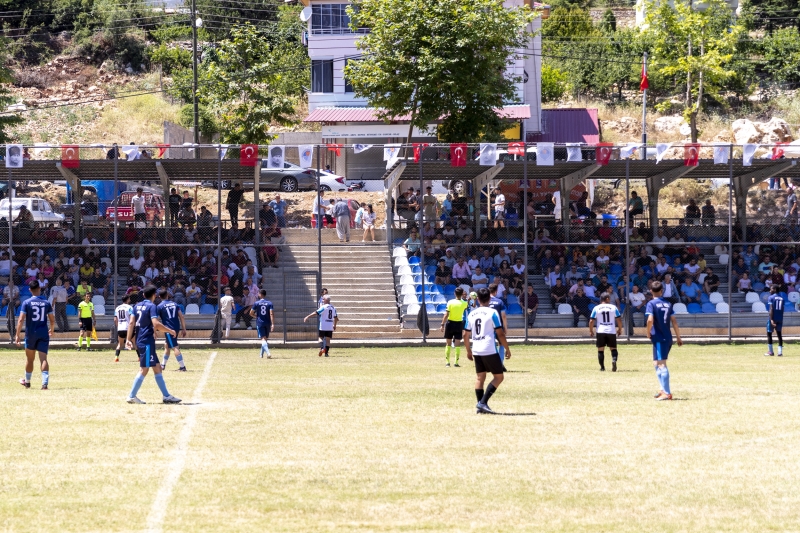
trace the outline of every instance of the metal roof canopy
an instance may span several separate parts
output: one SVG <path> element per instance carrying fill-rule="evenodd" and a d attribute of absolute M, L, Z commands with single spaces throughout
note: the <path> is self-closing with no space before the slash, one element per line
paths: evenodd
<path fill-rule="evenodd" d="M 221 169 L 217 159 L 152 159 L 131 161 L 117 160 L 117 177 L 119 181 L 127 181 L 160 180 L 164 171 L 170 180 L 190 180 L 194 181 L 215 180 L 221 175 L 222 180 L 253 179 L 253 167 L 243 167 L 237 159 L 221 160 Z M 64 180 L 60 160 L 35 160 L 25 162 L 22 169 L 6 169 L 6 179 L 21 181 L 47 181 Z M 67 169 L 80 180 L 114 180 L 115 160 L 81 160 L 78 168 Z M 159 171 L 159 166 L 164 170 Z"/>

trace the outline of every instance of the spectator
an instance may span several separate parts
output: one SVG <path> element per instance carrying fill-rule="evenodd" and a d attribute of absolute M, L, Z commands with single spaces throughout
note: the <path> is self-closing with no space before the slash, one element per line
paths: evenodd
<path fill-rule="evenodd" d="M 795 188 L 791 186 L 787 188 L 787 199 L 786 197 L 787 209 L 784 217 L 797 220 L 798 213 L 797 204 L 797 198 Z"/>
<path fill-rule="evenodd" d="M 133 255 L 129 261 L 129 266 L 132 270 L 137 271 L 141 270 L 146 258 L 140 256 L 139 248 L 137 247 L 133 249 Z"/>
<path fill-rule="evenodd" d="M 454 191 L 452 201 L 451 215 L 455 217 L 462 217 L 467 216 L 468 212 L 467 198 L 463 196 L 459 196 L 457 192 Z"/>
<path fill-rule="evenodd" d="M 529 328 L 533 328 L 535 323 L 536 315 L 538 311 L 539 301 L 538 295 L 536 294 L 532 285 L 528 285 L 526 294 L 525 295 L 524 303 L 527 314 L 527 324 Z"/>
<path fill-rule="evenodd" d="M 177 192 L 177 188 L 171 188 L 169 197 L 168 198 L 169 220 L 169 225 L 173 227 L 178 226 L 178 216 L 180 209 L 181 200 L 181 196 Z"/>
<path fill-rule="evenodd" d="M 454 284 L 459 285 L 465 284 L 470 286 L 472 273 L 470 268 L 466 263 L 463 256 L 458 258 L 458 259 L 456 264 L 452 267 L 452 276 Z"/>
<path fill-rule="evenodd" d="M 672 278 L 671 274 L 668 273 L 664 276 L 662 284 L 663 288 L 662 298 L 668 301 L 672 304 L 678 303 L 679 299 L 679 295 L 678 290 Z"/>
<path fill-rule="evenodd" d="M 797 276 L 796 274 L 797 270 L 793 267 L 788 267 L 784 275 L 784 283 L 785 287 L 787 287 L 789 291 L 796 291 Z"/>
<path fill-rule="evenodd" d="M 737 287 L 740 293 L 746 293 L 752 290 L 751 284 L 751 280 L 749 278 L 749 272 L 744 272 L 740 278 L 737 283 Z"/>
<path fill-rule="evenodd" d="M 440 208 L 439 202 L 435 195 L 432 194 L 432 187 L 428 186 L 426 189 L 426 193 L 422 199 L 424 221 L 435 224 L 438 219 L 438 215 Z"/>
<path fill-rule="evenodd" d="M 553 270 L 557 263 L 556 259 L 552 255 L 552 251 L 549 249 L 545 249 L 544 255 L 541 259 L 540 264 L 540 270 L 542 274 L 546 275 Z"/>
<path fill-rule="evenodd" d="M 720 284 L 720 279 L 718 275 L 714 273 L 711 267 L 706 267 L 706 276 L 703 282 L 705 292 L 710 295 L 713 292 L 718 292 Z"/>
<path fill-rule="evenodd" d="M 106 275 L 103 269 L 97 268 L 94 272 L 94 276 L 90 280 L 91 285 L 94 287 L 94 293 L 98 295 L 103 295 L 104 297 L 107 293 L 109 282 L 109 276 Z"/>
<path fill-rule="evenodd" d="M 242 203 L 244 191 L 240 183 L 237 182 L 234 186 L 228 193 L 226 201 L 226 209 L 228 210 L 230 218 L 232 224 L 238 224 L 238 217 L 239 205 Z"/>
<path fill-rule="evenodd" d="M 557 280 L 561 280 L 562 283 L 565 283 L 566 279 L 564 275 L 561 271 L 561 265 L 557 264 L 546 275 L 547 285 L 551 287 L 555 286 Z"/>
<path fill-rule="evenodd" d="M 629 225 L 633 225 L 633 221 L 635 216 L 643 213 L 643 201 L 638 195 L 636 191 L 631 191 L 630 195 L 631 197 L 628 204 L 629 212 Z"/>
<path fill-rule="evenodd" d="M 72 283 L 69 279 L 63 280 L 63 286 L 66 292 L 67 296 L 67 303 L 72 305 L 77 308 L 77 306 L 80 302 L 80 298 L 77 294 L 75 289 L 72 285 Z"/>
<path fill-rule="evenodd" d="M 195 304 L 199 305 L 201 300 L 203 290 L 198 286 L 196 281 L 194 279 L 186 290 L 187 300 L 189 304 Z"/>
<path fill-rule="evenodd" d="M 701 291 L 700 287 L 696 285 L 691 277 L 687 276 L 680 288 L 680 292 L 683 302 L 687 304 L 692 303 L 701 303 Z"/>
<path fill-rule="evenodd" d="M 142 187 L 137 187 L 135 195 L 131 197 L 131 204 L 134 217 L 134 223 L 135 227 L 145 227 L 147 222 L 146 205 L 146 198 Z"/>
<path fill-rule="evenodd" d="M 646 298 L 644 294 L 640 291 L 638 286 L 634 285 L 631 292 L 628 295 L 628 301 L 629 305 L 628 310 L 628 316 L 630 329 L 630 333 L 633 334 L 634 323 L 633 316 L 636 313 L 640 313 L 644 315 Z"/>
<path fill-rule="evenodd" d="M 404 242 L 403 246 L 406 251 L 408 256 L 418 255 L 420 248 L 422 243 L 416 228 L 412 228 L 409 236 Z"/>
<path fill-rule="evenodd" d="M 446 285 L 450 284 L 451 277 L 452 273 L 452 269 L 446 265 L 445 259 L 439 259 L 437 268 L 435 274 L 435 284 L 440 285 Z"/>
<path fill-rule="evenodd" d="M 494 192 L 495 197 L 493 205 L 494 211 L 494 227 L 497 228 L 505 227 L 505 219 L 506 207 L 505 205 L 506 201 L 504 196 L 499 188 L 495 188 L 493 192 Z"/>
<path fill-rule="evenodd" d="M 467 221 L 461 221 L 460 226 L 458 230 L 456 230 L 456 237 L 459 239 L 463 239 L 467 237 L 471 238 L 474 234 L 472 230 L 467 226 Z"/>
<path fill-rule="evenodd" d="M 447 222 L 442 230 L 442 234 L 444 238 L 447 243 L 453 243 L 456 238 L 456 232 L 451 223 Z"/>
<path fill-rule="evenodd" d="M 666 244 L 670 241 L 667 237 L 663 228 L 658 228 L 657 235 L 653 239 L 653 245 L 656 249 L 664 251 Z"/>
<path fill-rule="evenodd" d="M 695 199 L 690 199 L 688 205 L 685 209 L 685 223 L 688 225 L 694 225 L 701 217 L 701 210 L 696 204 Z"/>
<path fill-rule="evenodd" d="M 710 199 L 707 199 L 705 203 L 701 209 L 702 225 L 707 226 L 715 226 L 715 209 L 712 204 Z"/>
<path fill-rule="evenodd" d="M 341 197 L 335 203 L 332 214 L 336 219 L 336 226 L 337 234 L 340 242 L 350 242 L 350 210 L 347 201 Z"/>
<path fill-rule="evenodd" d="M 738 283 L 738 281 L 744 273 L 749 272 L 749 268 L 746 264 L 743 257 L 740 256 L 736 261 L 732 268 L 733 280 L 732 280 L 734 285 Z"/>
<path fill-rule="evenodd" d="M 771 256 L 765 255 L 763 260 L 758 266 L 758 271 L 761 276 L 763 283 L 772 274 L 772 270 L 777 265 L 771 261 Z"/>
<path fill-rule="evenodd" d="M 375 243 L 375 238 L 374 229 L 376 218 L 376 213 L 374 212 L 372 204 L 368 204 L 365 209 L 362 215 L 362 224 L 364 231 L 362 238 L 362 242 L 366 242 L 367 236 L 371 236 L 371 241 Z"/>
<path fill-rule="evenodd" d="M 2 293 L 3 297 L 0 303 L 0 307 L 5 307 L 12 303 L 13 303 L 13 308 L 16 309 L 21 305 L 20 297 L 20 293 L 19 289 L 17 285 L 6 285 Z"/>
<path fill-rule="evenodd" d="M 445 199 L 442 203 L 442 212 L 445 217 L 448 218 L 450 217 L 452 209 L 452 194 L 447 194 Z"/>
<path fill-rule="evenodd" d="M 510 282 L 509 289 L 513 290 L 516 295 L 520 293 L 527 274 L 527 269 L 523 262 L 523 258 L 517 256 L 515 264 L 512 267 L 512 272 Z"/>
<path fill-rule="evenodd" d="M 486 275 L 482 271 L 480 267 L 477 267 L 475 271 L 471 277 L 472 286 L 475 290 L 487 287 L 489 281 Z"/>
<path fill-rule="evenodd" d="M 696 281 L 702 271 L 701 266 L 697 264 L 697 260 L 695 258 L 691 258 L 688 264 L 684 264 L 683 270 L 686 274 L 686 278 L 691 278 L 692 281 Z"/>
<path fill-rule="evenodd" d="M 68 295 L 61 279 L 56 279 L 55 283 L 50 292 L 50 297 L 54 310 L 56 324 L 61 332 L 69 331 L 68 319 L 66 311 L 67 301 Z"/>
<path fill-rule="evenodd" d="M 576 284 L 578 280 L 583 278 L 583 276 L 578 270 L 578 265 L 574 263 L 570 266 L 570 270 L 565 274 L 565 281 L 567 285 L 572 286 Z"/>
<path fill-rule="evenodd" d="M 578 288 L 575 294 L 572 298 L 570 302 L 573 314 L 573 327 L 578 327 L 578 323 L 581 316 L 586 317 L 587 323 L 590 318 L 589 306 L 591 302 L 589 298 L 585 294 L 583 288 Z"/>
<path fill-rule="evenodd" d="M 286 228 L 286 220 L 287 202 L 284 200 L 282 200 L 280 195 L 276 194 L 273 200 L 269 202 L 269 203 L 276 218 L 278 227 L 282 228 Z"/>
<path fill-rule="evenodd" d="M 277 262 L 278 260 L 278 248 L 271 243 L 266 243 L 263 247 L 261 251 L 261 255 L 262 265 L 266 266 L 268 265 L 274 268 L 278 268 Z"/>

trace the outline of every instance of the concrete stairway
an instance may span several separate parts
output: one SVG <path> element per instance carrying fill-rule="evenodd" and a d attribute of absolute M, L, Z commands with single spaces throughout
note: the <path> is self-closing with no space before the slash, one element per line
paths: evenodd
<path fill-rule="evenodd" d="M 385 243 L 350 243 L 324 246 L 322 250 L 322 286 L 328 289 L 332 304 L 336 307 L 340 320 L 337 330 L 336 338 L 378 338 L 389 335 L 398 336 L 400 331 L 390 254 Z M 277 310 L 283 308 L 282 288 L 284 272 L 301 271 L 316 271 L 318 267 L 318 254 L 316 246 L 289 245 L 283 245 L 279 260 L 279 268 L 263 268 L 264 284 L 276 308 L 276 322 L 280 323 Z M 298 309 L 287 316 L 287 322 L 296 324 L 309 313 L 301 303 L 293 300 L 291 307 Z M 303 299 L 308 298 L 310 307 L 315 308 L 319 296 L 311 285 L 313 278 L 307 277 Z"/>

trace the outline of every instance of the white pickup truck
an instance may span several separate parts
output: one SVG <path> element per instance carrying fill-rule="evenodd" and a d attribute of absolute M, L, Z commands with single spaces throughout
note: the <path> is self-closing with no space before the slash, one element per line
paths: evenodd
<path fill-rule="evenodd" d="M 58 224 L 64 221 L 64 215 L 55 212 L 49 203 L 43 199 L 37 198 L 15 197 L 12 202 L 7 198 L 0 200 L 0 218 L 9 219 L 9 208 L 11 209 L 11 213 L 10 217 L 12 221 L 18 217 L 21 207 L 24 206 L 31 212 L 35 223 L 53 223 Z"/>

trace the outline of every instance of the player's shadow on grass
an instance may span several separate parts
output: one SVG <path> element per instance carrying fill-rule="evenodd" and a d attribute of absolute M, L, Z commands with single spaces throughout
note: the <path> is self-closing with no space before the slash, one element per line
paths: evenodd
<path fill-rule="evenodd" d="M 518 370 L 508 370 L 503 373 L 531 373 L 530 371 Z"/>
<path fill-rule="evenodd" d="M 492 414 L 495 416 L 536 416 L 536 412 L 529 412 L 525 413 L 525 412 L 516 413 L 510 412 L 511 413 L 502 412 L 498 412 L 496 411 Z"/>

